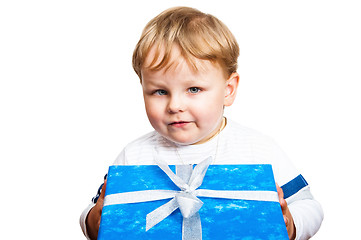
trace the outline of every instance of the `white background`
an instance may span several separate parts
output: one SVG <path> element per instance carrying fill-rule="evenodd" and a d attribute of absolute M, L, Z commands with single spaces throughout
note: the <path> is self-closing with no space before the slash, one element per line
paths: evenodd
<path fill-rule="evenodd" d="M 321 229 L 314 239 L 355 239 L 359 234 L 360 203 L 358 199 L 360 186 L 361 134 L 360 117 L 361 9 L 358 1 L 193 1 L 78 1 L 13 1 L 0 2 L 0 117 L 1 239 L 83 239 L 77 218 L 95 193 L 109 166 L 126 143 L 151 130 L 145 114 L 139 81 L 131 66 L 132 51 L 146 22 L 167 7 L 182 5 L 192 6 L 216 16 L 226 23 L 237 38 L 241 49 L 239 61 L 240 84 L 237 102 L 225 112 L 229 118 L 274 137 L 308 181 L 315 197 L 324 206 L 325 218 Z"/>

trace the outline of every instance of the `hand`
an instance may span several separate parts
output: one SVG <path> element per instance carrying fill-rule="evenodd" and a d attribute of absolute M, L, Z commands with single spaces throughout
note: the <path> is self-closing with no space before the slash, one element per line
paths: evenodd
<path fill-rule="evenodd" d="M 283 190 L 276 183 L 278 195 L 279 196 L 279 200 L 281 207 L 283 215 L 289 238 L 291 240 L 295 239 L 296 233 L 296 231 L 294 223 L 293 218 L 289 210 L 287 203 L 284 198 Z"/>
<path fill-rule="evenodd" d="M 101 193 L 97 201 L 95 206 L 89 211 L 86 221 L 86 227 L 88 235 L 91 238 L 89 239 L 95 240 L 97 239 L 100 222 L 103 205 L 105 192 L 106 186 L 106 179 L 102 188 Z"/>

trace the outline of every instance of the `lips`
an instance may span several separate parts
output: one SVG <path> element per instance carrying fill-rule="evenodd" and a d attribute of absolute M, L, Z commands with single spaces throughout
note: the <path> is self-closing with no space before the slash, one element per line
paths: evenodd
<path fill-rule="evenodd" d="M 174 121 L 176 122 L 172 122 L 168 125 L 175 127 L 183 127 L 189 124 L 191 122 L 185 121 Z"/>

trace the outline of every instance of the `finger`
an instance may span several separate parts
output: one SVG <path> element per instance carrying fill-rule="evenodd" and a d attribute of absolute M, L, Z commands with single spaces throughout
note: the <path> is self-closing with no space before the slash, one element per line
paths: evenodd
<path fill-rule="evenodd" d="M 106 180 L 105 180 L 102 187 L 99 197 L 96 203 L 95 207 L 97 210 L 99 215 L 100 213 L 101 215 L 104 200 L 106 187 Z"/>
<path fill-rule="evenodd" d="M 284 220 L 286 227 L 287 228 L 289 224 L 289 222 L 288 217 L 284 216 Z"/>
<path fill-rule="evenodd" d="M 284 201 L 283 197 L 280 201 L 281 209 L 283 214 L 286 214 L 288 210 L 288 205 L 286 201 L 285 199 Z"/>
<path fill-rule="evenodd" d="M 104 183 L 102 187 L 101 192 L 101 193 L 99 197 L 100 198 L 103 200 L 105 195 L 105 192 L 107 180 L 105 178 Z"/>
<path fill-rule="evenodd" d="M 279 198 L 279 199 L 283 199 L 284 198 L 284 194 L 282 188 L 280 187 L 279 186 L 276 182 L 277 191 Z"/>

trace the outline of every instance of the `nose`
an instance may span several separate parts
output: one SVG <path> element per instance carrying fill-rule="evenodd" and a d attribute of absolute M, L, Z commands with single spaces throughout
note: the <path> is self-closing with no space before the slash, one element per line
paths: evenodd
<path fill-rule="evenodd" d="M 186 107 L 185 101 L 182 96 L 178 95 L 173 95 L 169 97 L 169 100 L 167 108 L 168 113 L 176 113 L 185 111 Z"/>

